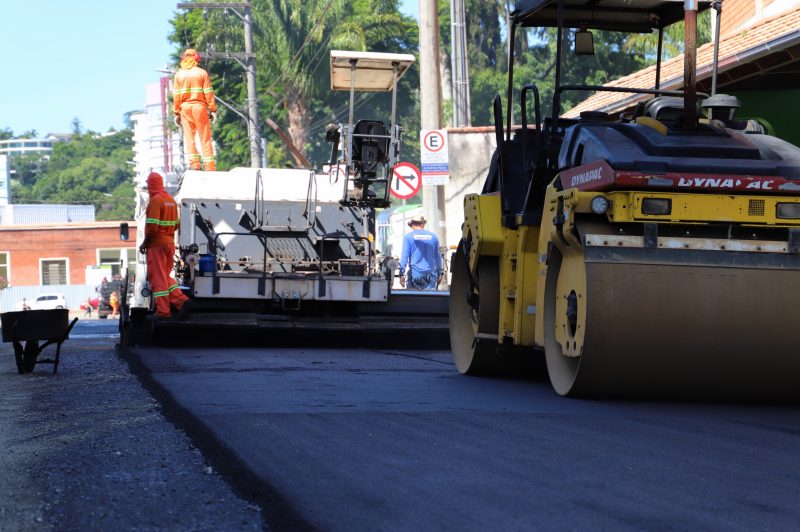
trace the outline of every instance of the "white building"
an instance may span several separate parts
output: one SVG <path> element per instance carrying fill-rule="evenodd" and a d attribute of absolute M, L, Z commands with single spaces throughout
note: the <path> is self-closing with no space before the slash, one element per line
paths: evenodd
<path fill-rule="evenodd" d="M 163 78 L 161 82 L 148 84 L 145 88 L 145 112 L 130 115 L 134 132 L 133 138 L 134 144 L 135 182 L 138 188 L 145 185 L 147 177 L 151 171 L 156 171 L 167 179 L 182 166 L 180 142 L 180 133 L 173 131 L 172 125 L 169 119 L 171 115 L 169 107 L 170 103 L 169 96 L 170 86 L 168 78 Z"/>
<path fill-rule="evenodd" d="M 0 155 L 6 155 L 10 157 L 20 156 L 30 154 L 37 154 L 43 157 L 49 157 L 52 153 L 55 143 L 69 140 L 70 135 L 50 133 L 46 137 L 37 139 L 23 138 L 0 140 Z"/>

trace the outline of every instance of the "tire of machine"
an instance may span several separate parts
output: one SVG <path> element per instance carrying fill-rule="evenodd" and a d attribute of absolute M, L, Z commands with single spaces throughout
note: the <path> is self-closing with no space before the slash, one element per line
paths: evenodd
<path fill-rule="evenodd" d="M 497 352 L 498 315 L 499 307 L 499 262 L 497 257 L 480 257 L 476 274 L 477 294 L 471 289 L 468 270 L 467 259 L 460 245 L 451 262 L 452 277 L 450 291 L 450 340 L 455 365 L 460 373 L 474 376 L 491 374 L 497 372 L 503 364 Z"/>

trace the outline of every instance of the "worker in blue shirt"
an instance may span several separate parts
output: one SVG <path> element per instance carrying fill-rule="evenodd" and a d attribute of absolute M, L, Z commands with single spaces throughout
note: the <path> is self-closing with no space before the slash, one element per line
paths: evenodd
<path fill-rule="evenodd" d="M 415 289 L 436 289 L 438 285 L 442 271 L 442 258 L 439 252 L 439 242 L 437 236 L 433 233 L 424 229 L 427 222 L 422 215 L 413 216 L 408 224 L 413 230 L 404 236 L 402 252 L 400 262 L 400 286 Z"/>

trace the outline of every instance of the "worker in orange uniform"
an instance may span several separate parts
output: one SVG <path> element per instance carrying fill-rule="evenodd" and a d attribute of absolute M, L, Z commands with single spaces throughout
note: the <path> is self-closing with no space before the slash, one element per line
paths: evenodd
<path fill-rule="evenodd" d="M 139 248 L 140 253 L 146 254 L 147 276 L 155 302 L 156 317 L 171 318 L 171 305 L 182 315 L 189 310 L 189 299 L 181 292 L 177 283 L 171 275 L 175 250 L 174 234 L 179 224 L 177 204 L 174 198 L 165 190 L 162 175 L 152 171 L 147 178 L 149 198 L 146 215 L 145 237 Z"/>
<path fill-rule="evenodd" d="M 189 48 L 183 54 L 180 63 L 180 68 L 173 79 L 173 93 L 175 121 L 176 125 L 183 128 L 184 134 L 184 148 L 188 158 L 190 170 L 201 170 L 201 157 L 195 144 L 195 135 L 198 134 L 202 155 L 202 168 L 207 171 L 216 171 L 216 164 L 211 139 L 211 123 L 215 121 L 217 109 L 214 92 L 207 71 L 197 66 L 200 60 L 200 55 L 193 49 Z"/>
<path fill-rule="evenodd" d="M 110 296 L 109 303 L 112 308 L 112 317 L 118 316 L 119 308 L 119 299 L 116 291 L 113 291 Z"/>

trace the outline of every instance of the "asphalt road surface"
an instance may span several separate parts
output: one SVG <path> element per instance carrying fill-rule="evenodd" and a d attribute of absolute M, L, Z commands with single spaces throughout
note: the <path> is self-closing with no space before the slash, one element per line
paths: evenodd
<path fill-rule="evenodd" d="M 258 506 L 239 498 L 189 438 L 161 415 L 161 407 L 141 385 L 114 347 L 118 339 L 115 321 L 80 320 L 63 346 L 59 372 L 53 376 L 51 365 L 38 365 L 32 374 L 17 374 L 11 344 L 0 344 L 0 531 L 185 531 L 253 531 L 266 527 Z M 55 348 L 47 347 L 42 358 L 52 357 Z"/>
<path fill-rule="evenodd" d="M 326 347 L 302 348 L 135 348 L 130 355 L 153 393 L 166 405 L 168 416 L 189 432 L 241 495 L 261 505 L 267 522 L 276 530 L 308 528 L 330 530 L 634 530 L 649 529 L 796 530 L 800 522 L 800 409 L 796 406 L 694 403 L 582 401 L 558 398 L 542 378 L 514 379 L 467 378 L 457 374 L 446 351 Z"/>

